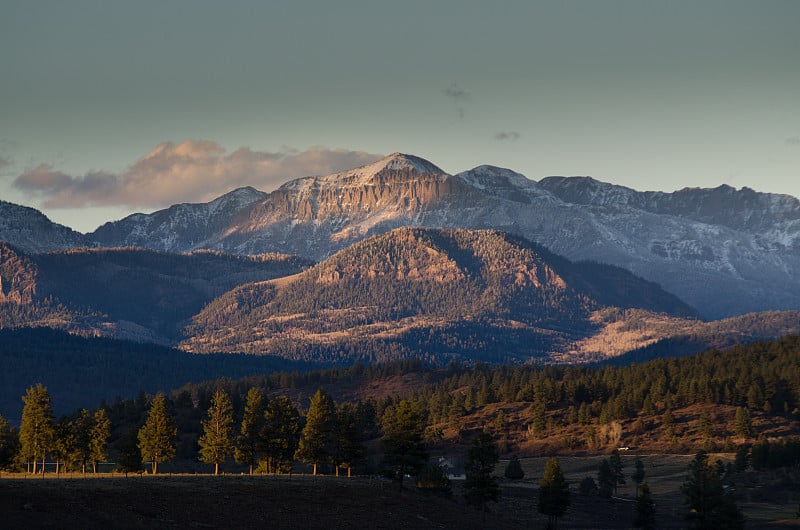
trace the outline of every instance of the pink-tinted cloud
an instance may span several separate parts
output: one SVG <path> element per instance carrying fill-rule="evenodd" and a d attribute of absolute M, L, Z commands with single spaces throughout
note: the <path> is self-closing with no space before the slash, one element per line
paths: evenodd
<path fill-rule="evenodd" d="M 42 206 L 48 208 L 70 208 L 92 206 L 125 206 L 139 208 L 162 207 L 181 202 L 206 202 L 238 187 L 251 186 L 264 191 L 270 191 L 290 179 L 310 175 L 323 175 L 374 162 L 381 156 L 358 151 L 313 147 L 304 151 L 261 152 L 245 147 L 229 152 L 216 142 L 187 140 L 178 144 L 169 142 L 158 145 L 154 150 L 142 157 L 123 173 L 92 172 L 81 175 L 69 175 L 44 164 L 25 171 L 14 180 L 14 187 L 42 200 Z"/>

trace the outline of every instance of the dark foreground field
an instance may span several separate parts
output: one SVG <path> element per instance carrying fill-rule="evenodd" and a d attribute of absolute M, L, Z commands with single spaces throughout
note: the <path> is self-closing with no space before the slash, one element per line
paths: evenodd
<path fill-rule="evenodd" d="M 411 485 L 401 492 L 392 484 L 380 479 L 296 476 L 201 476 L 191 475 L 82 478 L 26 478 L 19 476 L 0 479 L 0 528 L 79 528 L 83 529 L 219 528 L 330 529 L 337 528 L 376 529 L 437 528 L 461 530 L 491 528 L 507 529 L 545 528 L 546 518 L 537 512 L 535 480 L 526 478 L 523 482 L 503 482 L 500 502 L 491 506 L 491 513 L 484 515 L 463 503 L 460 482 L 454 481 L 452 498 L 442 498 L 420 493 Z M 571 507 L 559 526 L 565 529 L 632 529 L 633 513 L 632 492 L 620 491 L 621 499 L 606 499 L 578 494 L 573 487 Z M 648 470 L 658 506 L 658 528 L 671 529 L 686 528 L 685 509 L 677 490 L 685 475 L 685 457 L 661 457 Z M 749 520 L 747 528 L 796 528 L 800 520 L 795 518 L 796 501 L 785 498 L 777 505 L 774 490 L 767 500 L 755 498 L 742 506 Z M 565 459 L 565 467 L 574 478 L 591 473 L 596 462 L 589 459 Z M 530 476 L 535 476 L 543 464 L 539 459 L 528 459 L 524 464 Z"/>
<path fill-rule="evenodd" d="M 84 529 L 117 528 L 272 528 L 276 529 L 385 528 L 522 528 L 518 524 L 489 515 L 485 524 L 478 513 L 450 500 L 428 497 L 412 491 L 399 492 L 395 487 L 382 481 L 357 478 L 310 477 L 184 476 L 147 476 L 126 478 L 68 479 L 0 479 L 0 528 L 80 528 Z"/>

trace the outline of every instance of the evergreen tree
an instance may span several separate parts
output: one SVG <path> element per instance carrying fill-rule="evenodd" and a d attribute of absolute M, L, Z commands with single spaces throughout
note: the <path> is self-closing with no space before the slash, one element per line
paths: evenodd
<path fill-rule="evenodd" d="M 382 442 L 384 451 L 383 462 L 384 470 L 402 487 L 404 476 L 408 474 L 415 476 L 427 463 L 428 455 L 424 442 L 424 421 L 423 416 L 415 402 L 403 400 L 394 407 L 386 409 L 383 416 L 382 427 L 384 435 Z"/>
<path fill-rule="evenodd" d="M 87 409 L 81 409 L 77 417 L 74 421 L 75 437 L 75 444 L 76 460 L 80 467 L 82 473 L 85 474 L 87 464 L 90 460 L 91 454 L 91 432 L 93 421 L 91 414 Z"/>
<path fill-rule="evenodd" d="M 580 481 L 579 487 L 579 492 L 583 495 L 592 495 L 598 493 L 598 488 L 596 483 L 593 477 L 587 476 Z"/>
<path fill-rule="evenodd" d="M 599 465 L 597 482 L 599 495 L 607 498 L 611 497 L 616 483 L 615 476 L 608 459 L 603 459 Z"/>
<path fill-rule="evenodd" d="M 127 478 L 128 473 L 141 471 L 143 468 L 143 462 L 142 455 L 138 443 L 138 430 L 134 427 L 129 430 L 126 434 L 121 437 L 119 444 L 119 452 L 117 458 L 116 470 L 125 474 Z"/>
<path fill-rule="evenodd" d="M 77 450 L 76 446 L 75 423 L 65 416 L 57 421 L 54 427 L 54 436 L 51 445 L 51 454 L 55 461 L 56 465 L 56 475 L 58 476 L 62 470 L 66 471 L 76 459 Z"/>
<path fill-rule="evenodd" d="M 626 484 L 622 461 L 618 450 L 614 449 L 611 454 L 609 460 L 609 465 L 613 474 L 613 478 L 614 484 L 613 489 L 616 496 L 618 486 Z"/>
<path fill-rule="evenodd" d="M 10 468 L 16 457 L 19 450 L 19 439 L 17 431 L 11 428 L 9 422 L 0 415 L 0 470 Z"/>
<path fill-rule="evenodd" d="M 153 474 L 157 474 L 158 464 L 174 458 L 176 453 L 175 440 L 177 431 L 174 420 L 167 410 L 166 395 L 159 393 L 153 398 L 145 424 L 138 432 L 138 444 L 143 460 L 151 462 L 151 469 Z"/>
<path fill-rule="evenodd" d="M 300 423 L 300 415 L 297 409 L 289 398 L 285 396 L 279 396 L 268 403 L 264 416 L 264 425 L 261 437 L 263 441 L 263 453 L 267 466 L 267 471 L 273 473 L 283 473 L 291 470 L 294 457 L 299 445 Z"/>
<path fill-rule="evenodd" d="M 510 458 L 504 472 L 504 476 L 508 479 L 513 480 L 521 480 L 525 474 L 518 457 L 515 455 Z"/>
<path fill-rule="evenodd" d="M 246 396 L 244 413 L 239 434 L 234 452 L 235 461 L 240 464 L 245 464 L 249 466 L 249 475 L 253 474 L 253 467 L 258 460 L 260 451 L 263 445 L 262 439 L 264 426 L 264 408 L 263 395 L 259 387 L 251 387 Z"/>
<path fill-rule="evenodd" d="M 36 386 L 28 388 L 25 395 L 22 399 L 24 403 L 20 431 L 21 456 L 33 464 L 33 474 L 37 474 L 37 462 L 42 461 L 42 473 L 44 473 L 44 464 L 46 456 L 54 438 L 53 415 L 48 391 L 40 382 Z"/>
<path fill-rule="evenodd" d="M 336 440 L 335 461 L 336 473 L 338 477 L 339 466 L 347 469 L 348 478 L 351 476 L 351 468 L 362 459 L 365 451 L 363 444 L 363 431 L 361 428 L 356 407 L 348 403 L 341 403 L 337 409 L 337 423 Z"/>
<path fill-rule="evenodd" d="M 637 497 L 635 508 L 634 527 L 646 530 L 653 530 L 656 528 L 655 519 L 655 504 L 652 498 L 651 492 L 647 482 L 641 485 L 641 493 Z"/>
<path fill-rule="evenodd" d="M 556 458 L 550 458 L 546 464 L 543 477 L 539 484 L 538 508 L 539 512 L 548 516 L 549 520 L 548 525 L 552 528 L 557 528 L 558 524 L 558 518 L 564 515 L 570 504 L 570 492 L 559 463 Z"/>
<path fill-rule="evenodd" d="M 107 455 L 106 451 L 111 432 L 111 422 L 105 408 L 99 408 L 93 416 L 90 432 L 90 440 L 89 444 L 90 450 L 89 455 L 89 459 L 92 463 L 93 473 L 97 473 L 97 464 L 107 459 Z"/>
<path fill-rule="evenodd" d="M 207 418 L 201 422 L 203 433 L 198 440 L 201 461 L 215 466 L 214 474 L 219 475 L 219 465 L 224 462 L 233 451 L 233 410 L 230 398 L 224 390 L 219 389 L 213 394 L 211 405 L 208 411 Z"/>
<path fill-rule="evenodd" d="M 681 489 L 689 509 L 687 517 L 694 528 L 708 530 L 723 528 L 733 530 L 740 529 L 744 527 L 743 515 L 739 510 L 732 496 L 725 494 L 716 466 L 708 462 L 708 456 L 705 451 L 699 451 L 689 466 L 689 474 Z"/>
<path fill-rule="evenodd" d="M 736 435 L 746 439 L 753 437 L 753 430 L 751 417 L 749 411 L 746 407 L 738 407 L 736 411 L 734 431 Z"/>
<path fill-rule="evenodd" d="M 319 463 L 331 460 L 335 452 L 336 420 L 335 406 L 331 397 L 322 389 L 318 389 L 312 398 L 306 417 L 306 424 L 303 430 L 295 456 L 299 460 L 313 465 L 313 474 L 317 475 L 317 467 Z"/>
<path fill-rule="evenodd" d="M 641 459 L 637 457 L 635 464 L 635 470 L 631 478 L 632 478 L 636 486 L 636 495 L 638 498 L 639 492 L 639 486 L 643 481 L 645 476 L 645 472 L 644 465 Z"/>
<path fill-rule="evenodd" d="M 499 459 L 497 448 L 491 435 L 487 432 L 482 432 L 474 440 L 468 452 L 465 468 L 464 496 L 468 503 L 480 508 L 482 512 L 486 512 L 486 505 L 488 501 L 497 501 L 500 492 L 498 483 L 493 475 L 495 467 Z"/>
<path fill-rule="evenodd" d="M 734 467 L 737 472 L 744 472 L 749 465 L 749 449 L 747 445 L 743 443 L 737 450 L 735 457 L 734 463 Z"/>

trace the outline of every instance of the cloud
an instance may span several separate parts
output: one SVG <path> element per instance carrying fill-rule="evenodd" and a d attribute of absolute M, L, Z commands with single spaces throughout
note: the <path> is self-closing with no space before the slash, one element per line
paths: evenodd
<path fill-rule="evenodd" d="M 800 145 L 800 137 L 796 136 L 785 139 L 786 140 L 786 144 L 791 145 L 796 145 L 794 146 Z"/>
<path fill-rule="evenodd" d="M 505 131 L 495 134 L 494 138 L 499 141 L 514 141 L 518 140 L 521 136 L 519 132 L 513 131 Z"/>
<path fill-rule="evenodd" d="M 445 91 L 445 95 L 453 101 L 456 106 L 460 121 L 464 119 L 465 109 L 465 104 L 469 99 L 470 93 L 457 85 L 456 83 L 452 83 Z"/>
<path fill-rule="evenodd" d="M 12 162 L 10 158 L 2 155 L 0 153 L 0 170 L 9 166 L 13 163 Z"/>
<path fill-rule="evenodd" d="M 291 178 L 332 173 L 373 162 L 381 156 L 358 151 L 325 148 L 318 146 L 301 151 L 286 148 L 279 152 L 263 152 L 244 147 L 230 153 L 216 142 L 187 140 L 178 144 L 170 142 L 160 144 L 152 151 L 138 160 L 120 175 L 98 170 L 81 175 L 70 175 L 54 169 L 51 165 L 43 164 L 25 171 L 15 179 L 13 185 L 30 196 L 40 198 L 44 208 L 69 208 L 93 206 L 125 206 L 139 208 L 163 207 L 180 202 L 206 202 L 238 187 L 251 186 L 264 191 L 270 191 Z"/>

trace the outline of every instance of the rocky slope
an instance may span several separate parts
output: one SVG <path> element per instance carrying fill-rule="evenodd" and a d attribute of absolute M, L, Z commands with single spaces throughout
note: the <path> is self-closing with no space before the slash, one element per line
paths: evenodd
<path fill-rule="evenodd" d="M 498 229 L 519 234 L 573 260 L 591 260 L 618 265 L 659 284 L 711 318 L 775 309 L 800 309 L 800 201 L 790 196 L 757 193 L 746 188 L 686 189 L 671 193 L 641 192 L 583 177 L 551 177 L 537 183 L 507 169 L 485 166 L 451 176 L 429 162 L 413 156 L 396 153 L 374 164 L 329 176 L 300 178 L 265 196 L 248 190 L 248 198 L 210 224 L 206 205 L 183 205 L 149 215 L 137 215 L 105 226 L 89 236 L 103 244 L 133 243 L 156 249 L 185 250 L 202 247 L 244 254 L 274 251 L 293 253 L 320 260 L 356 241 L 401 226 Z"/>

